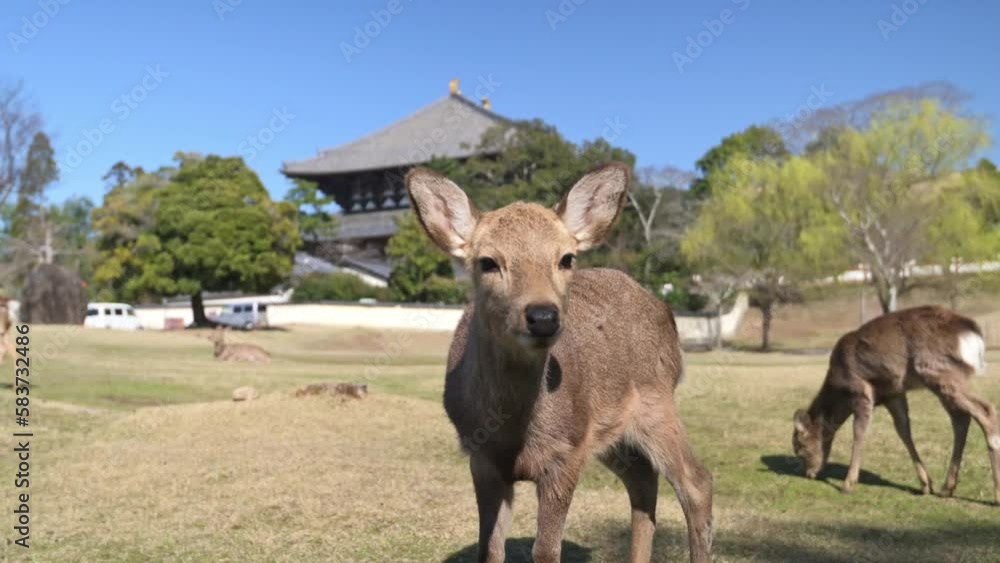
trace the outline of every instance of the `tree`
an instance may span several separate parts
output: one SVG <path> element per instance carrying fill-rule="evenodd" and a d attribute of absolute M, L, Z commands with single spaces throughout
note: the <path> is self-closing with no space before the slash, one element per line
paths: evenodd
<path fill-rule="evenodd" d="M 16 200 L 5 223 L 3 238 L 10 251 L 11 266 L 6 273 L 19 285 L 25 280 L 30 272 L 40 264 L 55 264 L 57 251 L 64 250 L 60 240 L 59 218 L 51 216 L 59 211 L 58 207 L 49 208 L 45 203 L 46 191 L 50 185 L 58 179 L 59 172 L 48 136 L 42 132 L 36 132 L 21 164 L 21 170 L 16 183 Z"/>
<path fill-rule="evenodd" d="M 19 83 L 12 85 L 0 83 L 0 209 L 4 206 L 17 187 L 23 169 L 25 153 L 36 133 L 41 130 L 42 124 L 41 116 L 31 109 L 31 104 L 24 91 L 23 84 Z"/>
<path fill-rule="evenodd" d="M 497 126 L 485 132 L 478 148 L 479 152 L 490 154 L 470 158 L 455 169 L 450 177 L 466 190 L 473 202 L 481 209 L 496 209 L 517 200 L 533 201 L 545 205 L 555 205 L 565 191 L 589 168 L 578 147 L 564 138 L 556 128 L 539 120 L 519 122 L 511 126 Z M 610 153 L 610 146 L 605 144 L 588 147 L 588 160 L 595 159 L 603 151 Z M 610 160 L 608 153 L 603 159 Z"/>
<path fill-rule="evenodd" d="M 781 159 L 789 154 L 781 135 L 771 127 L 752 125 L 746 129 L 723 138 L 720 144 L 708 150 L 695 164 L 697 170 L 701 173 L 701 177 L 695 180 L 691 186 L 691 190 L 694 195 L 703 199 L 709 197 L 713 189 L 710 178 L 713 173 L 724 168 L 725 164 L 731 159 L 738 156 L 753 160 L 762 159 Z"/>
<path fill-rule="evenodd" d="M 782 133 L 786 147 L 792 152 L 798 154 L 807 154 L 826 147 L 844 129 L 864 130 L 868 128 L 874 118 L 883 114 L 892 107 L 901 104 L 911 104 L 926 100 L 934 100 L 943 108 L 954 113 L 962 113 L 963 106 L 972 96 L 946 81 L 933 81 L 911 86 L 906 86 L 877 92 L 860 99 L 847 101 L 843 103 L 818 107 L 805 115 L 799 115 L 791 122 L 777 120 L 772 123 L 773 128 Z"/>
<path fill-rule="evenodd" d="M 807 159 L 792 157 L 782 162 L 771 159 L 753 159 L 737 155 L 709 176 L 713 191 L 681 246 L 685 254 L 707 277 L 725 280 L 722 286 L 730 292 L 736 287 L 749 287 L 751 294 L 751 303 L 761 310 L 763 320 L 761 350 L 770 350 L 770 330 L 775 306 L 797 297 L 796 282 L 813 277 L 833 265 L 825 238 L 834 225 L 812 187 L 821 177 L 821 171 Z"/>
<path fill-rule="evenodd" d="M 320 191 L 316 183 L 298 178 L 292 180 L 294 186 L 286 193 L 285 200 L 294 205 L 298 212 L 298 222 L 301 233 L 309 240 L 314 243 L 318 243 L 322 235 L 331 233 L 336 227 L 336 221 L 332 213 L 328 210 L 328 206 L 334 203 L 334 198 Z"/>
<path fill-rule="evenodd" d="M 979 273 L 975 267 L 976 263 L 995 261 L 1000 253 L 1000 230 L 996 222 L 997 203 L 1000 203 L 1000 182 L 988 168 L 984 168 L 981 163 L 978 168 L 966 171 L 959 177 L 951 177 L 956 183 L 948 186 L 933 220 L 928 226 L 929 248 L 928 261 L 939 266 L 941 274 L 937 284 L 948 299 L 951 308 L 958 309 L 959 301 L 963 294 L 978 291 Z M 961 268 L 967 264 L 973 265 L 973 272 L 963 272 Z"/>
<path fill-rule="evenodd" d="M 59 178 L 59 173 L 50 141 L 45 132 L 37 132 L 34 136 L 27 152 L 17 186 L 13 218 L 10 229 L 10 235 L 23 240 L 28 238 L 29 232 L 34 223 L 41 221 L 45 211 L 44 202 L 46 189 Z M 43 263 L 52 263 L 51 253 L 48 253 L 48 259 Z"/>
<path fill-rule="evenodd" d="M 240 290 L 258 292 L 268 291 L 291 273 L 295 251 L 301 241 L 295 220 L 296 210 L 288 202 L 273 202 L 257 176 L 241 159 L 177 153 L 179 167 L 171 172 L 167 183 L 148 182 L 133 190 L 127 183 L 120 192 L 111 191 L 105 199 L 105 209 L 95 210 L 95 223 L 101 232 L 102 261 L 94 278 L 115 288 L 122 297 L 132 300 L 164 295 L 190 294 L 195 326 L 210 325 L 204 311 L 203 296 L 204 291 Z M 144 175 L 129 184 L 143 181 Z"/>
<path fill-rule="evenodd" d="M 963 214 L 948 201 L 961 181 L 957 171 L 989 143 L 984 126 L 979 120 L 953 113 L 934 100 L 895 103 L 873 117 L 866 129 L 845 128 L 830 147 L 817 153 L 817 161 L 824 172 L 820 187 L 822 196 L 841 223 L 842 236 L 851 255 L 858 261 L 869 265 L 883 312 L 895 311 L 899 297 L 914 288 L 914 279 L 907 274 L 909 266 L 939 256 L 959 252 L 954 237 L 934 235 L 935 226 L 942 224 L 946 215 Z"/>
<path fill-rule="evenodd" d="M 386 252 L 394 266 L 389 281 L 389 288 L 395 300 L 404 301 L 426 302 L 436 300 L 430 290 L 434 289 L 437 294 L 441 293 L 442 280 L 452 281 L 453 273 L 450 259 L 433 244 L 423 231 L 415 214 L 409 212 L 397 221 L 398 231 L 388 242 Z"/>
<path fill-rule="evenodd" d="M 693 219 L 693 207 L 686 196 L 686 190 L 695 178 L 694 173 L 673 167 L 654 168 L 648 166 L 638 171 L 628 194 L 631 211 L 635 214 L 640 227 L 639 231 L 643 240 L 641 270 L 636 277 L 645 283 L 650 283 L 654 268 L 665 265 L 669 257 L 677 254 L 680 235 Z"/>

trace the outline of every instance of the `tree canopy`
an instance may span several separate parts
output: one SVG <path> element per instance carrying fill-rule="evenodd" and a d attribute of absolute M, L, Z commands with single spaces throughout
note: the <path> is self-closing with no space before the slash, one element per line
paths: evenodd
<path fill-rule="evenodd" d="M 203 291 L 241 290 L 259 292 L 267 291 L 291 274 L 295 250 L 300 243 L 294 204 L 272 201 L 255 173 L 246 167 L 243 159 L 180 154 L 177 168 L 163 169 L 151 175 L 142 174 L 110 191 L 102 207 L 95 211 L 95 226 L 100 234 L 101 260 L 94 278 L 128 300 L 145 300 L 157 295 L 191 294 L 196 324 L 206 323 L 202 301 Z"/>

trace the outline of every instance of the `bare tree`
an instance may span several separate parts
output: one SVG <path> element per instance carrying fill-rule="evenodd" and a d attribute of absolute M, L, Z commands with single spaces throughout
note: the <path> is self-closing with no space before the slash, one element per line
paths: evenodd
<path fill-rule="evenodd" d="M 40 114 L 33 110 L 24 90 L 23 84 L 19 82 L 13 85 L 0 83 L 0 207 L 5 205 L 9 196 L 15 191 L 21 171 L 25 154 L 35 133 L 41 129 L 42 121 Z"/>
<path fill-rule="evenodd" d="M 860 99 L 847 101 L 843 103 L 815 108 L 809 115 L 795 117 L 791 122 L 784 120 L 775 120 L 769 124 L 781 133 L 789 150 L 795 153 L 809 152 L 826 147 L 835 136 L 836 132 L 847 128 L 860 129 L 867 128 L 873 117 L 881 114 L 897 104 L 927 100 L 935 100 L 945 109 L 954 113 L 963 113 L 965 105 L 972 96 L 948 81 L 933 81 L 911 86 L 906 86 L 878 92 Z"/>
<path fill-rule="evenodd" d="M 646 167 L 637 171 L 637 181 L 628 194 L 630 204 L 636 213 L 642 228 L 645 247 L 651 249 L 656 238 L 669 238 L 675 246 L 681 238 L 683 229 L 689 221 L 691 214 L 680 197 L 671 197 L 673 190 L 687 189 L 696 177 L 694 172 L 680 169 L 672 166 L 661 167 Z M 644 274 L 648 275 L 651 264 L 651 256 L 646 259 Z M 673 211 L 667 215 L 672 221 L 664 221 L 664 211 Z"/>

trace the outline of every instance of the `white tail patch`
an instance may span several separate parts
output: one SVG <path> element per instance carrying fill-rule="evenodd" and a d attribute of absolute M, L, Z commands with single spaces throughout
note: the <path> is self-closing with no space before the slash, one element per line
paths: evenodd
<path fill-rule="evenodd" d="M 965 332 L 960 334 L 958 338 L 959 350 L 959 356 L 962 361 L 974 369 L 977 374 L 983 374 L 986 366 L 985 359 L 985 344 L 983 339 L 980 335 L 973 332 Z"/>

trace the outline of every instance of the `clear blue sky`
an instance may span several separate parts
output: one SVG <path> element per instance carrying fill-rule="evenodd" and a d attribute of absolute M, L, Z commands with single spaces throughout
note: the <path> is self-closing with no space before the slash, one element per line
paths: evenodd
<path fill-rule="evenodd" d="M 88 143 L 85 131 L 110 126 L 91 154 L 63 167 L 63 177 L 53 192 L 54 201 L 81 194 L 99 201 L 105 190 L 100 176 L 117 160 L 152 168 L 168 163 L 176 150 L 224 154 L 250 154 L 246 139 L 272 124 L 281 127 L 249 162 L 274 195 L 283 195 L 289 185 L 279 171 L 282 161 L 311 157 L 318 149 L 349 141 L 401 117 L 445 95 L 449 78 L 460 77 L 464 93 L 473 96 L 478 79 L 493 79 L 493 109 L 512 118 L 542 117 L 576 142 L 606 134 L 638 155 L 640 165 L 674 165 L 686 168 L 723 136 L 753 123 L 789 115 L 808 102 L 812 88 L 828 91 L 826 105 L 842 102 L 880 90 L 932 80 L 949 80 L 974 94 L 973 109 L 994 117 L 1000 97 L 1000 33 L 1000 2 L 958 2 L 939 0 L 821 2 L 746 0 L 691 2 L 562 1 L 562 17 L 559 1 L 432 2 L 411 0 L 358 2 L 247 0 L 185 0 L 134 2 L 119 0 L 6 0 L 0 19 L 0 79 L 24 80 L 53 137 L 60 163 L 68 162 L 72 147 Z M 703 43 L 724 9 L 730 11 L 707 47 L 679 72 L 675 59 L 701 31 Z M 878 21 L 892 22 L 893 3 L 912 12 L 885 40 Z M 347 60 L 342 51 L 366 25 L 375 35 Z M 372 14 L 392 7 L 398 12 L 381 25 Z M 119 98 L 135 90 L 143 99 L 127 105 Z M 45 3 L 59 5 L 58 14 L 42 17 Z M 33 31 L 23 18 L 45 24 Z M 608 128 L 609 120 L 623 125 L 617 133 Z M 286 124 L 272 117 L 284 111 Z"/>

